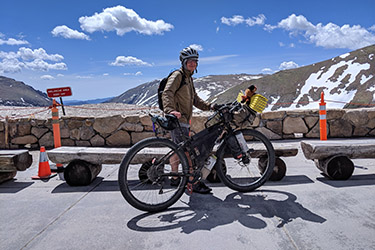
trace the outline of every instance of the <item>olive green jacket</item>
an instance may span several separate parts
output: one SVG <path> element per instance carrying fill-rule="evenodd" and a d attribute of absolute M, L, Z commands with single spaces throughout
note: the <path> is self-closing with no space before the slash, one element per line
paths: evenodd
<path fill-rule="evenodd" d="M 168 114 L 173 111 L 177 111 L 181 113 L 181 117 L 179 121 L 183 123 L 189 124 L 192 116 L 193 106 L 194 106 L 202 110 L 210 110 L 210 103 L 202 100 L 197 94 L 195 90 L 192 77 L 192 73 L 188 71 L 184 70 L 185 75 L 184 82 L 186 83 L 181 83 L 182 79 L 182 74 L 178 69 L 169 77 L 167 83 L 163 92 L 162 97 L 164 112 Z M 183 70 L 183 68 L 180 69 Z"/>

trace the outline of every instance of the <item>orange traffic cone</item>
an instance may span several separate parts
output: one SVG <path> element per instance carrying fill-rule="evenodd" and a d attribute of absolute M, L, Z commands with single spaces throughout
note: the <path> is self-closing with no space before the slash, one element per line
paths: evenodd
<path fill-rule="evenodd" d="M 32 179 L 47 179 L 55 176 L 58 174 L 54 174 L 52 175 L 48 160 L 44 145 L 40 149 L 40 158 L 39 163 L 38 176 L 32 176 Z"/>

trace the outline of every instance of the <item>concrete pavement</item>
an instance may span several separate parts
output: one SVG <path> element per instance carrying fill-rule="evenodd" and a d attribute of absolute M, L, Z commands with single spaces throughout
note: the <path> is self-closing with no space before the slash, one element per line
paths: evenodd
<path fill-rule="evenodd" d="M 283 158 L 287 165 L 287 175 L 281 182 L 269 182 L 254 192 L 242 194 L 234 191 L 220 184 L 209 184 L 213 189 L 213 195 L 194 194 L 190 196 L 184 194 L 180 201 L 163 213 L 149 214 L 135 209 L 126 203 L 119 190 L 117 182 L 118 165 L 103 165 L 103 169 L 99 176 L 91 185 L 83 187 L 71 187 L 56 177 L 44 182 L 31 180 L 31 176 L 37 174 L 39 155 L 39 151 L 33 151 L 34 164 L 26 171 L 17 173 L 16 179 L 0 184 L 0 249 L 177 249 L 360 249 L 375 249 L 375 163 L 375 159 L 353 160 L 356 166 L 352 177 L 345 181 L 332 181 L 323 177 L 312 161 L 305 159 L 300 150 L 298 156 Z M 299 147 L 299 140 L 287 142 Z M 287 143 L 284 141 L 276 141 L 272 143 Z"/>

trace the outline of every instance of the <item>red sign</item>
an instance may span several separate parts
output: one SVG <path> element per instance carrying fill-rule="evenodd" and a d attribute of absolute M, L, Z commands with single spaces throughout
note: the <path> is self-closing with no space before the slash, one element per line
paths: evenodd
<path fill-rule="evenodd" d="M 71 88 L 69 87 L 63 87 L 61 88 L 57 88 L 47 89 L 47 93 L 48 97 L 52 98 L 57 97 L 71 96 L 72 94 Z"/>

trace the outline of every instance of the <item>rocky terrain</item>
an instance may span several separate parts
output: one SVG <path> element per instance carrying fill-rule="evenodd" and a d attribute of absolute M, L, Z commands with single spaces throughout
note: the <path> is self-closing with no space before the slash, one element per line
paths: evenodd
<path fill-rule="evenodd" d="M 217 95 L 226 91 L 226 90 L 238 85 L 246 81 L 263 77 L 263 75 L 235 74 L 233 75 L 211 75 L 194 79 L 194 83 L 197 94 L 204 100 Z M 152 106 L 158 106 L 157 99 L 157 91 L 161 78 L 153 81 L 146 83 L 140 85 L 127 91 L 120 95 L 105 102 L 111 102 L 133 104 Z"/>
<path fill-rule="evenodd" d="M 324 91 L 328 108 L 342 108 L 375 107 L 375 44 L 352 52 L 341 55 L 325 61 L 293 69 L 280 71 L 270 75 L 252 75 L 246 74 L 224 75 L 211 75 L 195 79 L 195 87 L 198 94 L 202 99 L 221 103 L 232 102 L 241 90 L 245 90 L 251 84 L 258 86 L 258 93 L 264 95 L 268 100 L 267 110 L 310 109 L 317 108 L 321 92 Z M 0 105 L 11 106 L 48 106 L 51 102 L 44 93 L 35 90 L 31 87 L 21 82 L 5 77 L 0 77 Z M 139 85 L 105 102 L 110 103 L 116 103 L 137 105 L 153 107 L 157 106 L 157 90 L 160 79 Z"/>
<path fill-rule="evenodd" d="M 160 111 L 154 107 L 154 108 L 145 106 L 124 104 L 118 103 L 102 103 L 100 104 L 90 104 L 74 106 L 64 106 L 65 114 L 67 115 L 63 115 L 63 111 L 61 106 L 59 106 L 59 117 L 105 117 L 117 115 L 129 115 L 140 114 L 157 113 Z M 48 107 L 50 106 L 40 107 L 26 107 L 4 106 L 0 106 L 0 120 L 5 118 L 7 116 L 12 119 L 25 118 L 48 119 L 52 117 L 51 111 Z"/>
<path fill-rule="evenodd" d="M 255 84 L 258 88 L 258 92 L 269 99 L 267 110 L 273 110 L 292 109 L 296 108 L 303 109 L 307 109 L 316 108 L 317 104 L 315 102 L 320 100 L 320 95 L 323 90 L 326 99 L 333 102 L 327 103 L 327 107 L 338 108 L 375 107 L 375 44 L 352 52 L 341 55 L 325 61 L 294 69 L 280 71 L 274 74 L 265 76 L 261 78 L 248 81 L 242 83 L 217 96 L 209 98 L 215 100 L 220 103 L 224 103 L 233 100 L 233 96 L 237 96 L 238 92 L 245 89 L 251 84 Z"/>
<path fill-rule="evenodd" d="M 0 76 L 0 105 L 11 106 L 24 106 L 28 107 L 37 106 L 47 106 L 51 104 L 51 99 L 47 97 L 47 94 L 40 91 L 36 90 L 30 86 L 22 82 L 6 77 Z"/>

